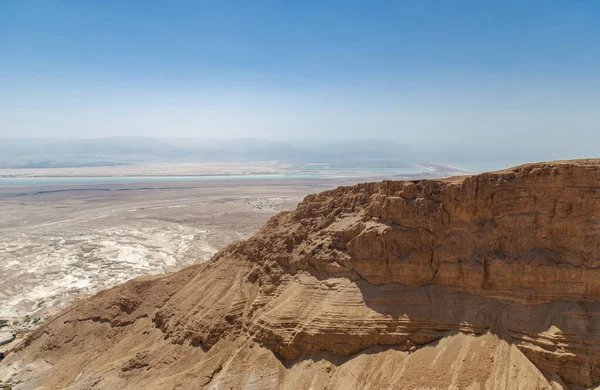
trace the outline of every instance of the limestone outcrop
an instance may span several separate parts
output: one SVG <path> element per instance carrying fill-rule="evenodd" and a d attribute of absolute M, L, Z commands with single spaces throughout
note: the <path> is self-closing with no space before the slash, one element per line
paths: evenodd
<path fill-rule="evenodd" d="M 275 215 L 253 238 L 227 247 L 210 261 L 170 275 L 131 281 L 73 306 L 42 327 L 0 365 L 0 374 L 11 375 L 17 387 L 29 388 L 43 384 L 49 388 L 113 388 L 151 386 L 158 388 L 439 388 L 564 388 L 600 385 L 600 160 L 576 160 L 525 165 L 502 171 L 441 180 L 389 181 L 344 187 L 306 197 L 296 210 Z"/>

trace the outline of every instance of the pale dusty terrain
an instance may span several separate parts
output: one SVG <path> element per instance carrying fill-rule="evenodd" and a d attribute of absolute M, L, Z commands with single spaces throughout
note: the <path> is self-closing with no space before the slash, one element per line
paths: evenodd
<path fill-rule="evenodd" d="M 28 315 L 33 318 L 56 313 L 78 297 L 88 295 L 138 276 L 168 272 L 209 259 L 215 252 L 231 242 L 247 238 L 277 211 L 293 208 L 306 194 L 331 185 L 322 181 L 297 180 L 254 180 L 192 183 L 163 183 L 120 185 L 24 187 L 0 187 L 0 312 L 0 319 L 16 319 Z"/>
<path fill-rule="evenodd" d="M 578 160 L 524 165 L 502 171 L 445 180 L 388 181 L 343 187 L 308 196 L 292 211 L 278 213 L 248 240 L 229 245 L 207 262 L 192 265 L 178 272 L 133 280 L 78 302 L 36 330 L 0 363 L 0 379 L 19 389 L 140 389 L 356 389 L 588 389 L 600 385 L 600 160 Z"/>

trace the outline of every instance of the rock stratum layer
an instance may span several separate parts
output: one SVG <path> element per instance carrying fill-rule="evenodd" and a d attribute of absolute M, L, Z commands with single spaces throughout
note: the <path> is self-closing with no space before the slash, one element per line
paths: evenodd
<path fill-rule="evenodd" d="M 578 160 L 525 165 L 498 172 L 444 180 L 388 181 L 344 187 L 306 197 L 295 211 L 277 214 L 252 239 L 229 246 L 210 261 L 170 275 L 135 280 L 82 301 L 44 325 L 2 363 L 0 370 L 18 388 L 261 388 L 371 388 L 479 388 L 510 389 L 591 387 L 600 384 L 600 160 Z"/>

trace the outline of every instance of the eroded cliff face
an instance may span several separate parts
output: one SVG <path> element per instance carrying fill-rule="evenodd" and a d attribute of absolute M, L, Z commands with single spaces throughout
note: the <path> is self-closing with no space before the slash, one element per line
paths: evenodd
<path fill-rule="evenodd" d="M 168 387 L 343 388 L 466 388 L 559 388 L 600 385 L 600 159 L 526 165 L 499 172 L 448 180 L 368 183 L 308 196 L 295 210 L 274 216 L 252 239 L 228 247 L 209 262 L 165 277 L 132 281 L 74 306 L 37 331 L 20 350 L 6 358 L 0 373 L 17 372 L 12 379 L 25 388 L 41 384 L 52 387 L 134 387 L 149 385 Z"/>

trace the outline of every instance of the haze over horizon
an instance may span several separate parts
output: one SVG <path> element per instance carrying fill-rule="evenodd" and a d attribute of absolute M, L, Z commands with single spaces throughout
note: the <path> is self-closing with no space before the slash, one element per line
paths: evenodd
<path fill-rule="evenodd" d="M 600 0 L 361 0 L 229 0 L 0 0 L 0 389 L 113 389 L 245 390 L 350 389 L 600 389 Z"/>
<path fill-rule="evenodd" d="M 429 2 L 304 2 L 290 5 L 278 2 L 223 4 L 187 1 L 118 2 L 26 1 L 0 3 L 0 138 L 98 138 L 122 136 L 193 138 L 217 137 L 269 139 L 283 141 L 300 139 L 323 140 L 354 138 L 378 138 L 435 150 L 458 148 L 500 155 L 512 150 L 549 159 L 593 156 L 600 141 L 600 44 L 600 5 L 592 2 L 505 2 L 493 4 L 462 1 L 449 3 Z"/>

